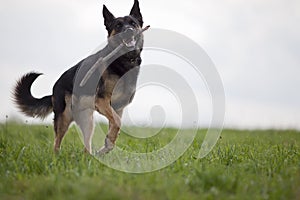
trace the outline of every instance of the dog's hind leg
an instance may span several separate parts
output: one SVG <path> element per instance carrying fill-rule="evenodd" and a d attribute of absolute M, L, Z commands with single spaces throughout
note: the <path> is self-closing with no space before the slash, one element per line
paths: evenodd
<path fill-rule="evenodd" d="M 84 109 L 86 110 L 82 110 L 79 112 L 74 113 L 74 118 L 76 123 L 77 123 L 81 130 L 82 131 L 85 148 L 85 151 L 91 154 L 92 154 L 92 146 L 91 142 L 94 131 L 93 110 L 91 109 Z"/>
<path fill-rule="evenodd" d="M 121 124 L 121 120 L 120 117 L 112 107 L 111 107 L 109 99 L 103 99 L 101 98 L 96 100 L 96 107 L 97 111 L 105 116 L 109 121 L 109 130 L 105 140 L 105 144 L 98 152 L 99 154 L 103 154 L 107 153 L 113 149 L 117 138 L 118 136 Z"/>
<path fill-rule="evenodd" d="M 71 101 L 69 96 L 66 96 L 65 99 L 65 107 L 63 112 L 56 112 L 56 110 L 55 109 L 54 124 L 55 136 L 54 147 L 54 151 L 57 152 L 60 150 L 61 143 L 63 139 L 63 138 L 66 133 L 71 122 L 73 121 L 71 109 Z M 53 98 L 53 102 L 55 102 L 54 100 Z"/>

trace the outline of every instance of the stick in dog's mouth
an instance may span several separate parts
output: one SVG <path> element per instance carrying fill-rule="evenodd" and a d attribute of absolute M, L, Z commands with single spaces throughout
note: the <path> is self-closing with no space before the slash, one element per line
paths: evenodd
<path fill-rule="evenodd" d="M 138 36 L 151 27 L 149 25 L 147 26 L 141 30 L 139 31 L 134 31 L 133 29 L 129 29 L 125 32 L 129 32 L 126 34 L 133 35 L 128 39 L 123 39 L 122 41 L 126 47 L 130 48 L 135 47 L 136 43 L 137 43 L 136 38 Z"/>
<path fill-rule="evenodd" d="M 95 71 L 98 67 L 102 66 L 103 63 L 105 63 L 119 51 L 124 47 L 124 44 L 127 47 L 132 47 L 133 43 L 135 47 L 135 43 L 136 43 L 135 37 L 141 34 L 145 31 L 149 29 L 150 27 L 150 25 L 149 25 L 142 29 L 143 30 L 138 31 L 138 33 L 133 36 L 131 41 L 124 41 L 110 53 L 106 56 L 103 58 L 104 57 L 100 57 L 97 61 L 91 68 L 84 77 L 80 83 L 80 87 L 83 87 L 91 76 Z"/>
<path fill-rule="evenodd" d="M 150 25 L 147 26 L 141 30 L 140 34 L 149 29 L 150 27 Z"/>

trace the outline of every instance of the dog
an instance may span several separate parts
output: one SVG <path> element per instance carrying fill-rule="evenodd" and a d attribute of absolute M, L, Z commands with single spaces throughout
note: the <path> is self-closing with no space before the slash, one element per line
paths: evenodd
<path fill-rule="evenodd" d="M 104 24 L 108 33 L 107 45 L 103 49 L 92 55 L 84 59 L 74 66 L 62 74 L 53 87 L 52 95 L 46 96 L 42 98 L 34 98 L 30 90 L 33 83 L 42 73 L 31 72 L 22 76 L 17 82 L 13 94 L 14 101 L 21 112 L 28 116 L 33 117 L 44 118 L 54 111 L 54 129 L 55 133 L 54 148 L 55 153 L 60 151 L 61 143 L 71 123 L 75 121 L 80 128 L 83 135 L 85 149 L 88 153 L 92 154 L 91 142 L 94 130 L 93 114 L 95 110 L 106 117 L 109 122 L 109 129 L 105 139 L 105 145 L 96 152 L 102 154 L 107 153 L 113 149 L 120 131 L 123 110 L 132 100 L 135 94 L 137 80 L 142 59 L 141 54 L 143 47 L 143 34 L 133 34 L 136 32 L 141 32 L 143 25 L 143 18 L 140 10 L 139 1 L 135 0 L 129 15 L 124 17 L 115 17 L 103 4 L 103 10 Z M 123 44 L 121 54 L 105 63 L 96 71 L 83 87 L 79 86 L 79 83 L 85 75 L 97 61 L 113 52 L 119 44 Z M 130 70 L 130 75 L 123 78 Z"/>

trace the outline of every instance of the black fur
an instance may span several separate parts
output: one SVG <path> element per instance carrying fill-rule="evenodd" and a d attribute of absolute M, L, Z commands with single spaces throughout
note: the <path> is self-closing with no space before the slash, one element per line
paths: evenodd
<path fill-rule="evenodd" d="M 29 73 L 23 76 L 17 83 L 13 94 L 15 102 L 21 111 L 28 116 L 44 118 L 53 110 L 56 116 L 64 112 L 66 106 L 65 95 L 73 95 L 74 81 L 79 69 L 88 71 L 100 57 L 103 57 L 113 50 L 116 46 L 115 41 L 108 40 L 108 44 L 106 47 L 95 54 L 90 56 L 79 62 L 79 63 L 62 74 L 62 76 L 58 79 L 53 88 L 53 94 L 49 96 L 46 96 L 40 99 L 33 97 L 30 91 L 31 85 L 40 74 L 38 73 Z M 106 70 L 108 74 L 114 74 L 120 78 L 130 70 L 134 69 L 133 77 L 131 79 L 128 83 L 130 89 L 124 89 L 124 98 L 118 102 L 113 103 L 115 109 L 124 108 L 127 104 L 131 102 L 135 92 L 132 88 L 135 88 L 140 65 L 142 61 L 140 55 L 142 50 L 143 40 L 140 38 L 140 48 L 134 50 L 123 55 L 115 60 L 108 66 Z M 113 31 L 116 34 L 123 32 L 130 27 L 137 28 L 141 28 L 143 24 L 142 16 L 140 12 L 139 4 L 137 0 L 135 0 L 134 4 L 129 16 L 115 18 L 104 4 L 103 9 L 104 22 L 110 38 Z M 107 77 L 97 77 L 100 72 L 95 72 L 92 78 L 87 82 L 87 86 L 80 91 L 80 95 L 93 95 L 97 91 L 97 98 L 104 98 L 109 93 L 104 86 Z M 92 91 L 86 90 L 89 86 L 89 84 L 93 84 L 93 77 L 99 79 L 97 90 Z M 80 75 L 85 75 L 81 73 Z"/>
<path fill-rule="evenodd" d="M 113 29 L 112 24 L 111 24 L 114 20 L 115 18 L 113 14 L 109 11 L 105 5 L 103 5 L 103 10 L 104 24 L 107 30 L 109 35 L 110 35 Z"/>
<path fill-rule="evenodd" d="M 138 0 L 135 0 L 134 3 L 134 5 L 130 13 L 130 15 L 134 17 L 134 18 L 138 20 L 140 26 L 142 27 L 143 25 L 143 20 L 142 16 L 140 12 L 140 9 Z"/>
<path fill-rule="evenodd" d="M 28 116 L 33 117 L 37 117 L 44 118 L 49 114 L 52 112 L 52 107 L 51 96 L 46 96 L 42 98 L 38 99 L 33 97 L 30 90 L 31 86 L 37 77 L 41 75 L 41 73 L 36 73 L 32 72 L 25 75 L 18 81 L 14 90 L 13 97 L 14 95 L 14 100 L 18 107 L 22 112 Z"/>

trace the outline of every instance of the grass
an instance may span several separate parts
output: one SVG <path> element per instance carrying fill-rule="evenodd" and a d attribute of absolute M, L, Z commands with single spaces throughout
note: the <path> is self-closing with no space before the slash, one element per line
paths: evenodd
<path fill-rule="evenodd" d="M 224 130 L 221 138 L 211 153 L 203 159 L 196 159 L 205 134 L 205 130 L 199 130 L 191 147 L 176 161 L 169 166 L 158 171 L 142 174 L 133 174 L 116 171 L 104 165 L 93 157 L 83 153 L 83 146 L 74 127 L 70 129 L 62 145 L 62 150 L 57 156 L 52 153 L 53 139 L 53 131 L 52 126 L 9 123 L 0 125 L 0 199 L 105 199 L 218 199 L 300 199 L 300 132 L 290 130 L 282 131 L 273 130 L 255 131 Z M 145 152 L 161 148 L 176 134 L 176 129 L 165 129 L 157 135 L 143 140 L 134 139 L 122 133 L 117 143 L 121 148 L 135 152 Z M 147 131 L 151 133 L 151 129 L 145 129 L 131 128 L 140 131 Z M 101 125 L 101 129 L 107 129 L 106 125 Z"/>

